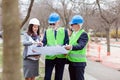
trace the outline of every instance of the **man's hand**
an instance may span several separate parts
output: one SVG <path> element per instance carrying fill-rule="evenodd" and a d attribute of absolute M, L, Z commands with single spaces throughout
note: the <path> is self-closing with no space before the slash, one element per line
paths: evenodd
<path fill-rule="evenodd" d="M 71 50 L 72 48 L 72 46 L 70 45 L 66 45 L 64 48 L 67 50 Z"/>

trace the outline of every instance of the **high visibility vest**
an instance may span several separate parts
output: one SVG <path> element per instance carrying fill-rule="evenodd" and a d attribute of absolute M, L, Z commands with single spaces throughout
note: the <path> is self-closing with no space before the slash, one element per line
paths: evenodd
<path fill-rule="evenodd" d="M 47 42 L 47 46 L 52 46 L 59 45 L 63 45 L 65 36 L 64 28 L 58 28 L 57 30 L 57 34 L 55 39 L 54 30 L 52 28 L 48 28 L 50 29 L 47 29 L 46 34 Z M 64 58 L 66 57 L 62 54 L 58 54 L 60 55 L 46 55 L 46 59 L 55 59 L 56 57 L 59 58 Z"/>
<path fill-rule="evenodd" d="M 87 61 L 86 56 L 86 47 L 85 47 L 81 50 L 70 50 L 67 56 L 68 60 L 72 62 L 86 62 Z M 73 45 L 78 45 L 77 41 L 83 32 L 86 32 L 83 30 L 81 30 L 75 34 L 74 31 L 70 39 L 70 43 L 68 44 Z"/>

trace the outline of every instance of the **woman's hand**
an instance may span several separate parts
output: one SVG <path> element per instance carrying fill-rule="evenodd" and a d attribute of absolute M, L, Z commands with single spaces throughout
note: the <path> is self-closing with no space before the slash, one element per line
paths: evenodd
<path fill-rule="evenodd" d="M 43 46 L 43 44 L 41 41 L 39 42 L 38 43 L 39 46 Z"/>
<path fill-rule="evenodd" d="M 40 42 L 34 42 L 33 45 L 43 46 L 43 44 L 40 40 Z"/>
<path fill-rule="evenodd" d="M 37 59 L 39 59 L 41 57 L 39 56 L 33 56 Z"/>

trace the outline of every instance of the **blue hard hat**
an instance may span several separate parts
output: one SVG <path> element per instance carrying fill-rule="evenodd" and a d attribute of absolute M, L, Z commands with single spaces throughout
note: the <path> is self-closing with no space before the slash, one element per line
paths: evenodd
<path fill-rule="evenodd" d="M 55 13 L 51 13 L 48 19 L 48 23 L 55 23 L 60 20 L 60 18 L 59 14 Z"/>
<path fill-rule="evenodd" d="M 84 21 L 83 17 L 79 15 L 75 15 L 75 17 L 74 15 L 69 23 L 70 24 L 80 24 L 84 23 Z"/>

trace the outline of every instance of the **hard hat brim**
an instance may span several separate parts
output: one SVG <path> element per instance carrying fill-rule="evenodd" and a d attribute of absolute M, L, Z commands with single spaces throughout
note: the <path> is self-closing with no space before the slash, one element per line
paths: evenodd
<path fill-rule="evenodd" d="M 58 21 L 48 21 L 48 23 L 56 23 Z"/>

